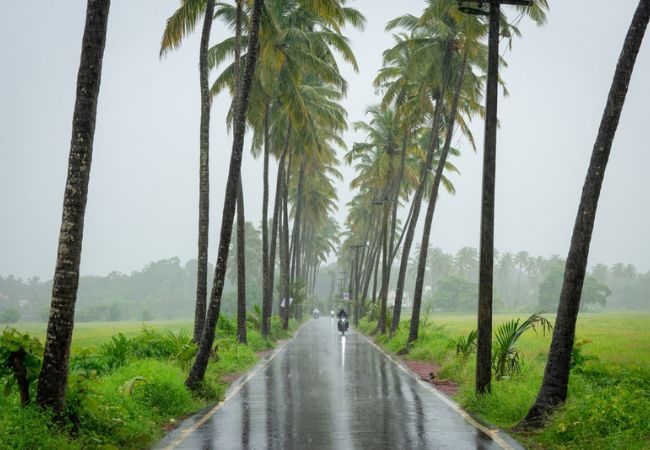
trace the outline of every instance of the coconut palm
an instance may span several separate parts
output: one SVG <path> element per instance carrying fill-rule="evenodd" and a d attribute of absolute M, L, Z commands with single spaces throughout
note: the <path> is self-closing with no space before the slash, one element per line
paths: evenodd
<path fill-rule="evenodd" d="M 77 78 L 76 98 L 72 124 L 72 141 L 70 149 L 62 219 L 52 291 L 52 295 L 42 367 L 37 388 L 37 403 L 43 407 L 50 407 L 58 414 L 63 413 L 68 375 L 70 348 L 74 323 L 74 315 L 78 284 L 83 235 L 84 216 L 86 207 L 99 93 L 110 0 L 88 0 L 80 63 Z"/>
<path fill-rule="evenodd" d="M 566 400 L 575 330 L 580 301 L 599 196 L 608 160 L 637 56 L 650 18 L 650 0 L 641 0 L 636 9 L 619 58 L 596 140 L 584 185 L 565 268 L 564 278 L 549 355 L 540 390 L 534 403 L 519 428 L 541 427 L 545 417 Z"/>
<path fill-rule="evenodd" d="M 204 328 L 207 299 L 209 212 L 209 138 L 210 104 L 208 78 L 209 73 L 207 55 L 215 5 L 215 0 L 181 0 L 180 6 L 168 20 L 163 34 L 160 52 L 161 57 L 165 56 L 168 52 L 179 47 L 184 39 L 193 32 L 202 15 L 204 17 L 199 50 L 199 79 L 201 103 L 201 112 L 199 132 L 199 202 L 197 276 L 194 329 L 193 340 L 198 343 Z"/>
<path fill-rule="evenodd" d="M 290 0 L 276 0 L 265 3 L 261 32 L 260 51 L 260 68 L 253 87 L 252 103 L 257 106 L 251 109 L 258 112 L 249 115 L 249 122 L 255 131 L 254 146 L 264 149 L 265 166 L 263 204 L 263 228 L 268 222 L 268 154 L 275 154 L 280 162 L 276 184 L 276 200 L 274 210 L 271 235 L 263 230 L 264 247 L 265 280 L 263 306 L 263 334 L 268 333 L 268 320 L 270 316 L 273 287 L 276 236 L 279 226 L 280 202 L 286 202 L 287 191 L 281 187 L 290 186 L 294 156 L 292 149 L 301 148 L 302 144 L 294 136 L 302 137 L 312 147 L 320 138 L 315 115 L 323 116 L 324 110 L 313 99 L 323 94 L 323 90 L 345 92 L 346 84 L 340 75 L 333 52 L 338 52 L 345 60 L 351 62 L 356 70 L 356 62 L 346 40 L 340 33 L 340 27 L 346 23 L 361 27 L 364 19 L 355 9 L 346 7 L 344 0 L 323 0 L 315 3 Z M 217 67 L 233 54 L 235 46 L 233 39 L 227 39 L 210 49 L 210 64 Z M 227 87 L 233 90 L 233 65 L 225 68 L 215 81 L 211 92 L 217 93 Z M 220 7 L 216 13 L 231 23 L 233 16 L 232 8 Z M 282 275 L 291 259 L 295 262 L 295 258 L 288 258 L 280 266 Z M 242 42 L 246 42 L 248 38 L 245 29 L 242 35 Z M 320 87 L 315 84 L 314 75 L 321 83 Z M 244 53 L 242 61 L 248 57 Z"/>
<path fill-rule="evenodd" d="M 199 344 L 196 357 L 185 384 L 192 389 L 196 389 L 204 377 L 214 338 L 217 321 L 219 316 L 221 300 L 231 237 L 239 181 L 248 103 L 257 60 L 258 50 L 259 29 L 263 0 L 255 0 L 250 15 L 248 45 L 245 69 L 242 74 L 241 87 L 237 93 L 238 98 L 233 102 L 236 106 L 233 130 L 233 145 L 227 182 L 225 196 L 218 254 L 212 291 L 206 317 L 206 325 Z"/>

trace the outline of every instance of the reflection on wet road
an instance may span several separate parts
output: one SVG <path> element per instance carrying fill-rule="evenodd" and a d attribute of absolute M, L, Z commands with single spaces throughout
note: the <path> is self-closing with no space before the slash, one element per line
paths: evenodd
<path fill-rule="evenodd" d="M 309 322 L 294 340 L 265 367 L 245 384 L 234 397 L 182 441 L 184 425 L 159 444 L 162 448 L 173 442 L 183 449 L 265 449 L 463 449 L 483 449 L 502 448 L 487 435 L 473 427 L 436 395 L 391 362 L 364 338 L 351 331 L 344 337 L 336 330 L 336 323 L 327 317 Z"/>

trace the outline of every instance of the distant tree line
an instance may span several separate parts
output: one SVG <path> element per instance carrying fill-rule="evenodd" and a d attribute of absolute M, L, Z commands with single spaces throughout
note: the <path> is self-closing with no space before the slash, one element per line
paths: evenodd
<path fill-rule="evenodd" d="M 83 322 L 95 321 L 150 320 L 180 318 L 190 318 L 194 315 L 197 261 L 193 258 L 183 264 L 178 256 L 149 263 L 141 270 L 128 273 L 112 272 L 105 276 L 81 276 L 75 313 L 75 320 Z M 37 277 L 26 279 L 18 278 L 12 275 L 0 276 L 0 323 L 13 323 L 19 321 L 47 321 L 53 281 L 44 281 Z M 246 268 L 246 301 L 249 306 L 260 302 L 262 289 L 261 260 L 261 233 L 248 221 L 246 227 L 246 258 L 249 263 Z M 229 264 L 224 291 L 223 312 L 228 315 L 236 313 L 237 272 L 235 264 Z M 211 274 L 214 268 L 210 265 L 208 269 Z M 236 237 L 231 244 L 236 247 Z M 230 256 L 236 257 L 233 251 Z"/>
<path fill-rule="evenodd" d="M 565 260 L 556 255 L 550 257 L 532 256 L 524 251 L 516 253 L 496 252 L 494 267 L 494 291 L 495 309 L 505 311 L 519 310 L 524 311 L 539 310 L 552 312 L 556 310 L 562 283 Z M 425 270 L 425 293 L 424 304 L 433 310 L 452 311 L 474 311 L 478 286 L 478 249 L 464 246 L 455 254 L 447 253 L 438 248 L 429 248 Z M 650 271 L 640 274 L 633 264 L 616 263 L 610 266 L 598 263 L 594 266 L 585 278 L 581 304 L 581 310 L 620 309 L 638 310 L 650 308 Z M 419 255 L 419 248 L 417 248 L 408 268 L 406 284 L 409 290 L 415 285 L 415 271 Z"/>

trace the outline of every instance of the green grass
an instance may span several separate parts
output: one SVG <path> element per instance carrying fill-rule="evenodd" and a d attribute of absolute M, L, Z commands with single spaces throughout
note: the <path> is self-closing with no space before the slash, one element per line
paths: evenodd
<path fill-rule="evenodd" d="M 100 372 L 85 369 L 72 373 L 69 378 L 64 425 L 55 425 L 50 415 L 33 406 L 21 408 L 17 392 L 0 397 L 0 449 L 37 448 L 76 449 L 138 449 L 147 447 L 164 435 L 163 426 L 176 421 L 205 406 L 221 400 L 232 379 L 251 368 L 259 359 L 256 352 L 274 347 L 273 341 L 265 340 L 258 331 L 248 328 L 248 346 L 238 344 L 234 336 L 235 326 L 233 320 L 220 320 L 217 332 L 218 359 L 210 361 L 203 385 L 196 393 L 191 393 L 184 385 L 187 374 L 173 357 L 143 358 L 130 353 L 124 365 L 116 369 L 104 369 Z M 129 339 L 141 335 L 143 322 L 117 322 L 113 323 L 76 323 L 73 338 L 73 356 L 93 362 L 102 356 L 100 347 L 119 332 Z M 146 328 L 161 331 L 160 336 L 166 336 L 165 329 L 177 332 L 182 329 L 191 332 L 191 323 L 186 321 L 145 322 Z M 290 337 L 299 325 L 292 319 L 288 333 L 282 330 L 278 318 L 272 320 L 272 336 L 274 340 Z M 45 324 L 18 324 L 17 329 L 42 339 L 45 334 Z"/>
<path fill-rule="evenodd" d="M 117 322 L 76 322 L 74 326 L 72 346 L 71 350 L 73 354 L 79 349 L 84 348 L 96 347 L 109 340 L 111 336 L 122 333 L 128 338 L 137 335 L 145 326 L 148 328 L 170 330 L 174 332 L 184 329 L 191 334 L 193 330 L 193 322 L 189 320 L 171 320 L 169 321 L 151 321 L 145 322 L 139 321 Z M 47 324 L 43 323 L 26 323 L 20 322 L 11 326 L 24 333 L 25 332 L 44 341 L 46 333 Z"/>
<path fill-rule="evenodd" d="M 650 313 L 586 313 L 579 316 L 576 333 L 576 340 L 587 339 L 591 342 L 582 347 L 585 354 L 597 356 L 599 360 L 587 362 L 581 370 L 572 372 L 567 402 L 541 432 L 515 436 L 531 448 L 592 449 L 650 449 Z M 534 400 L 540 385 L 551 338 L 531 331 L 521 337 L 518 346 L 525 360 L 521 373 L 507 379 L 492 382 L 492 394 L 477 398 L 474 393 L 474 354 L 466 361 L 455 354 L 454 338 L 467 334 L 477 326 L 475 316 L 441 314 L 422 319 L 419 337 L 406 358 L 433 361 L 443 365 L 439 377 L 455 379 L 461 387 L 455 399 L 464 407 L 502 428 L 510 429 L 521 420 Z M 393 339 L 378 337 L 377 342 L 389 351 L 396 352 L 405 348 L 408 332 L 408 322 L 403 322 Z M 516 315 L 494 315 L 494 330 L 501 323 L 516 317 L 525 318 L 526 314 Z M 363 332 L 373 331 L 375 325 L 362 321 L 360 327 Z M 549 320 L 554 321 L 553 315 L 546 315 Z"/>

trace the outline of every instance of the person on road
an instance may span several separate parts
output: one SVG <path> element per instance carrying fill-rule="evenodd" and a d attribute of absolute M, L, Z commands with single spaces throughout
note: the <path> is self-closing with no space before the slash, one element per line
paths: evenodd
<path fill-rule="evenodd" d="M 340 319 L 344 317 L 345 318 L 349 317 L 347 313 L 342 307 L 337 314 L 337 318 Z"/>

